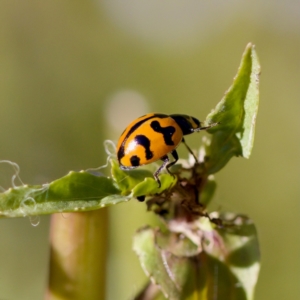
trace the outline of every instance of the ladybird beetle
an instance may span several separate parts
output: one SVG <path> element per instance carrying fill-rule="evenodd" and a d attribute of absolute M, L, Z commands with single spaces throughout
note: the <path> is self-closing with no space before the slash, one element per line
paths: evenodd
<path fill-rule="evenodd" d="M 151 163 L 160 159 L 164 162 L 153 175 L 160 187 L 161 183 L 158 177 L 163 168 L 166 168 L 169 174 L 173 175 L 168 169 L 177 162 L 179 158 L 176 149 L 180 142 L 184 143 L 188 150 L 194 157 L 197 162 L 197 159 L 189 147 L 182 136 L 210 128 L 218 124 L 216 123 L 210 124 L 209 126 L 201 127 L 201 122 L 197 119 L 191 116 L 180 114 L 174 114 L 168 115 L 157 113 L 150 113 L 140 117 L 131 123 L 129 125 L 120 136 L 117 146 L 117 157 L 121 169 L 127 170 Z M 169 152 L 173 157 L 175 161 L 169 162 L 168 156 Z"/>

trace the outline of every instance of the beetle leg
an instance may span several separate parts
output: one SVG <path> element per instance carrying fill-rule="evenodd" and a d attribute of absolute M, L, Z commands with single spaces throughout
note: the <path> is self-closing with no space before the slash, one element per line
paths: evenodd
<path fill-rule="evenodd" d="M 194 158 L 196 162 L 197 164 L 198 162 L 198 160 L 195 155 L 191 149 L 186 143 L 183 137 L 182 139 L 182 143 L 185 145 L 189 152 Z"/>
<path fill-rule="evenodd" d="M 158 177 L 158 176 L 162 170 L 167 165 L 169 161 L 169 159 L 167 155 L 166 155 L 162 157 L 161 156 L 161 161 L 162 159 L 163 163 L 157 170 L 153 175 L 156 181 L 157 181 L 160 189 L 161 186 L 161 182 Z"/>
<path fill-rule="evenodd" d="M 174 161 L 170 162 L 166 167 L 167 172 L 174 177 L 174 173 L 173 175 L 169 170 L 169 168 L 175 164 L 178 160 L 179 158 L 178 154 L 176 150 L 173 150 L 171 153 L 174 159 Z"/>
<path fill-rule="evenodd" d="M 174 174 L 168 169 L 172 166 L 177 162 L 179 158 L 178 154 L 176 150 L 173 150 L 171 153 L 174 159 L 174 161 L 170 162 L 169 157 L 166 155 L 161 158 L 161 159 L 163 162 L 163 163 L 153 175 L 154 175 L 154 177 L 158 183 L 160 188 L 161 184 L 161 183 L 158 177 L 159 173 L 161 172 L 163 168 L 166 168 L 167 172 L 174 177 Z"/>

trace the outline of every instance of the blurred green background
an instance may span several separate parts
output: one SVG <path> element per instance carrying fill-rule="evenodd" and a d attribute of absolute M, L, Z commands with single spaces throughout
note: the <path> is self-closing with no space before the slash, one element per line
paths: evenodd
<path fill-rule="evenodd" d="M 147 112 L 178 113 L 190 114 L 203 120 L 220 99 L 232 82 L 246 44 L 252 41 L 256 46 L 262 67 L 260 104 L 253 152 L 250 160 L 234 158 L 217 176 L 218 188 L 214 201 L 217 209 L 248 214 L 257 225 L 261 246 L 262 266 L 255 299 L 300 299 L 300 239 L 299 234 L 300 206 L 299 162 L 300 144 L 299 108 L 300 98 L 300 2 L 290 0 L 285 2 L 233 1 L 141 1 L 137 0 L 69 1 L 5 1 L 0 2 L 0 158 L 18 162 L 24 183 L 37 184 L 49 182 L 64 175 L 70 170 L 80 170 L 105 164 L 104 139 L 116 140 L 129 121 Z M 0 299 L 21 300 L 42 300 L 47 281 L 49 246 L 49 216 L 42 216 L 37 227 L 28 219 L 0 219 Z M 107 299 L 128 299 L 138 291 L 146 279 L 131 248 L 133 232 L 142 225 L 153 222 L 152 216 L 146 213 L 146 206 L 136 201 L 109 208 L 110 222 L 109 226 L 108 291 Z M 0 163 L 0 185 L 6 189 L 14 172 L 11 167 Z M 199 146 L 200 134 L 186 139 L 193 148 Z M 185 149 L 180 149 L 181 157 L 187 155 Z"/>

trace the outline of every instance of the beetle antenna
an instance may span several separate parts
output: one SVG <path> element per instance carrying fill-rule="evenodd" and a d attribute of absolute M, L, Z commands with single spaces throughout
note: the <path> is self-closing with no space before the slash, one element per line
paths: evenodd
<path fill-rule="evenodd" d="M 215 122 L 217 123 L 212 123 L 207 126 L 201 127 L 196 131 L 205 130 L 206 130 L 216 126 L 222 123 L 220 122 Z"/>

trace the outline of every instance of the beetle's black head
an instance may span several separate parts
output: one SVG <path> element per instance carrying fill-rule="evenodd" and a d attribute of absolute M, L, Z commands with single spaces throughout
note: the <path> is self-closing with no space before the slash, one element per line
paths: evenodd
<path fill-rule="evenodd" d="M 201 122 L 197 119 L 193 117 L 187 115 L 177 114 L 173 114 L 169 116 L 173 119 L 174 119 L 181 129 L 183 133 L 183 135 L 187 135 L 199 130 L 200 130 L 201 126 Z"/>

